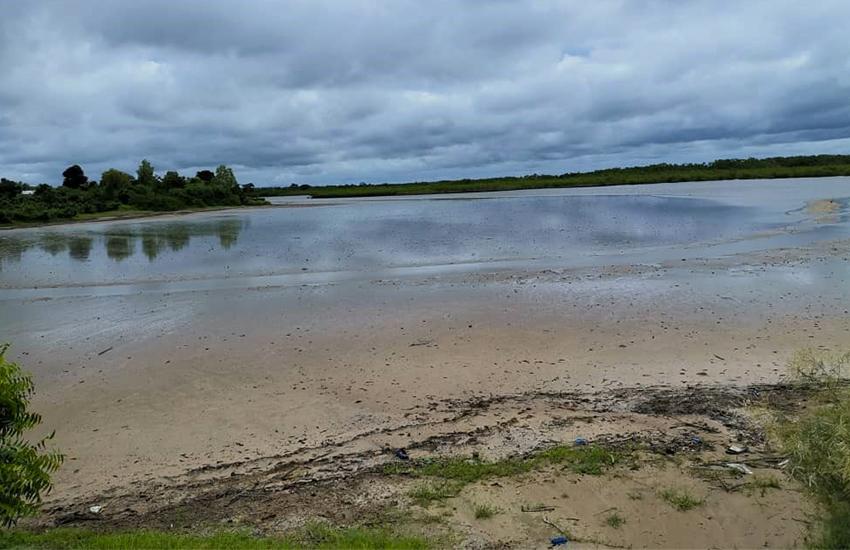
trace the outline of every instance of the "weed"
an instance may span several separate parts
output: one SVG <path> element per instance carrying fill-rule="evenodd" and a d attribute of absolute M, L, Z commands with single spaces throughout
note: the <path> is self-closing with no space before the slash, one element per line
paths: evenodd
<path fill-rule="evenodd" d="M 701 499 L 692 495 L 685 489 L 668 488 L 663 490 L 658 495 L 676 509 L 680 511 L 687 511 L 702 505 L 704 504 L 704 499 Z"/>
<path fill-rule="evenodd" d="M 409 496 L 413 498 L 416 503 L 422 506 L 427 506 L 434 502 L 443 500 L 457 496 L 462 488 L 462 484 L 444 481 L 439 483 L 427 483 L 419 485 L 409 492 Z"/>
<path fill-rule="evenodd" d="M 485 504 L 474 504 L 473 508 L 474 514 L 475 519 L 487 519 L 491 518 L 495 515 L 501 511 L 498 508 L 491 505 Z"/>
<path fill-rule="evenodd" d="M 763 498 L 769 489 L 781 489 L 782 486 L 780 481 L 776 476 L 770 475 L 763 476 L 757 475 L 747 482 L 746 487 L 750 494 L 757 492 L 759 492 Z"/>
<path fill-rule="evenodd" d="M 847 388 L 845 379 L 850 373 L 850 353 L 840 354 L 828 354 L 812 350 L 803 350 L 795 355 L 790 364 L 791 372 L 802 382 L 816 386 L 820 390 L 814 405 L 802 413 L 802 417 L 795 419 L 785 419 L 779 425 L 776 432 L 790 461 L 789 472 L 808 487 L 818 498 L 825 512 L 823 519 L 813 534 L 812 546 L 827 548 L 850 548 L 850 443 L 850 392 Z"/>
<path fill-rule="evenodd" d="M 614 529 L 619 529 L 622 525 L 626 523 L 625 518 L 617 512 L 613 512 L 605 518 L 605 523 L 609 526 Z"/>

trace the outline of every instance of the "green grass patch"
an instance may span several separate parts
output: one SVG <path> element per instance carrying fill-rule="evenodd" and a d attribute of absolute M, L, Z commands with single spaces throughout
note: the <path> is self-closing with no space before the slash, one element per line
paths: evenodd
<path fill-rule="evenodd" d="M 382 472 L 392 475 L 407 475 L 433 477 L 468 483 L 494 477 L 505 477 L 526 473 L 546 465 L 563 465 L 573 472 L 579 474 L 601 475 L 606 470 L 621 463 L 627 458 L 631 457 L 631 453 L 617 450 L 611 450 L 596 446 L 575 447 L 558 446 L 524 458 L 511 458 L 495 461 L 484 461 L 476 458 L 460 457 L 443 457 L 420 459 L 404 462 L 395 462 L 385 465 Z"/>
<path fill-rule="evenodd" d="M 605 517 L 605 524 L 614 529 L 619 529 L 622 525 L 626 523 L 626 519 L 622 515 L 617 512 L 614 512 Z"/>
<path fill-rule="evenodd" d="M 421 484 L 417 486 L 408 493 L 411 498 L 418 504 L 422 506 L 427 506 L 435 502 L 442 501 L 446 499 L 456 497 L 460 492 L 463 487 L 463 483 L 444 481 L 434 483 L 430 482 Z"/>
<path fill-rule="evenodd" d="M 767 491 L 771 489 L 781 489 L 782 485 L 780 481 L 776 476 L 770 475 L 754 475 L 751 480 L 747 482 L 745 487 L 751 495 L 758 492 L 762 497 L 766 495 Z"/>
<path fill-rule="evenodd" d="M 665 501 L 678 511 L 687 511 L 703 505 L 705 501 L 693 495 L 685 489 L 677 488 L 667 488 L 659 492 L 660 498 Z"/>
<path fill-rule="evenodd" d="M 408 493 L 417 504 L 426 505 L 457 496 L 465 485 L 493 477 L 505 477 L 524 474 L 547 465 L 561 465 L 577 474 L 600 475 L 610 468 L 631 457 L 631 453 L 594 446 L 576 447 L 558 446 L 524 458 L 511 458 L 495 461 L 485 461 L 477 458 L 457 457 L 441 457 L 389 463 L 383 467 L 383 473 L 391 475 L 404 475 L 441 480 L 418 485 Z"/>
<path fill-rule="evenodd" d="M 207 535 L 162 532 L 149 530 L 104 533 L 78 529 L 58 528 L 38 533 L 14 530 L 10 531 L 0 531 L 0 549 L 98 549 L 147 550 L 152 549 L 233 550 L 316 548 L 320 549 L 343 548 L 372 549 L 419 549 L 432 547 L 429 541 L 422 537 L 397 534 L 385 529 L 367 528 L 336 528 L 320 523 L 312 523 L 284 537 L 258 537 L 245 532 L 225 532 Z"/>
<path fill-rule="evenodd" d="M 474 517 L 477 519 L 489 519 L 500 512 L 498 508 L 494 506 L 486 504 L 474 504 L 473 507 Z"/>
<path fill-rule="evenodd" d="M 536 457 L 536 461 L 540 461 L 565 465 L 573 474 L 600 475 L 609 468 L 615 466 L 626 458 L 627 454 L 621 451 L 616 451 L 597 446 L 589 446 L 575 447 L 559 446 L 542 452 Z"/>

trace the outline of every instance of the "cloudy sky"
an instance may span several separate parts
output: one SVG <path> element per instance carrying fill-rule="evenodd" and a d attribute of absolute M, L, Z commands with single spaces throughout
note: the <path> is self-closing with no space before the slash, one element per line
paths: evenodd
<path fill-rule="evenodd" d="M 703 161 L 721 157 L 850 151 L 850 3 L 845 0 L 686 1 L 386 0 L 360 1 L 286 0 L 0 0 L 0 175 L 24 181 L 58 183 L 63 167 L 79 162 L 94 179 L 109 166 L 131 171 L 144 156 L 161 172 L 172 168 L 187 172 L 224 163 L 234 166 L 240 181 L 267 184 L 401 181 L 569 171 L 661 161 Z"/>

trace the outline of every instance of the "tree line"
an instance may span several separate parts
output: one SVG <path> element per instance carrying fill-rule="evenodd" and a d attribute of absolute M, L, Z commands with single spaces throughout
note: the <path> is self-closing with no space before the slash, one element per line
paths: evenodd
<path fill-rule="evenodd" d="M 55 187 L 45 184 L 34 186 L 0 177 L 0 224 L 43 222 L 75 218 L 80 215 L 116 211 L 171 211 L 190 208 L 263 204 L 263 200 L 252 196 L 253 184 L 240 185 L 231 168 L 221 164 L 214 170 L 201 170 L 191 177 L 182 176 L 176 171 L 169 171 L 159 177 L 148 160 L 142 160 L 134 176 L 114 168 L 103 172 L 99 182 L 89 179 L 80 165 L 69 166 L 62 174 L 62 186 Z"/>
<path fill-rule="evenodd" d="M 541 188 L 597 186 L 742 179 L 760 179 L 834 176 L 850 176 L 850 155 L 812 155 L 805 156 L 735 159 L 721 159 L 710 162 L 678 164 L 664 163 L 642 166 L 603 169 L 589 172 L 569 172 L 555 175 L 533 174 L 522 176 L 401 183 L 358 184 L 315 186 L 293 184 L 288 187 L 275 187 L 257 188 L 256 193 L 261 196 L 304 195 L 319 197 L 375 196 L 496 191 Z"/>

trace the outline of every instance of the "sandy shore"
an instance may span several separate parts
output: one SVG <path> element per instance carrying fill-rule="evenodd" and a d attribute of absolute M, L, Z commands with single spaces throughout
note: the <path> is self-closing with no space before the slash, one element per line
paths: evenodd
<path fill-rule="evenodd" d="M 679 388 L 694 384 L 736 385 L 781 382 L 788 357 L 800 347 L 838 348 L 849 340 L 847 242 L 836 242 L 809 249 L 794 249 L 715 260 L 557 272 L 472 274 L 421 279 L 203 291 L 203 301 L 191 292 L 164 293 L 152 304 L 148 295 L 55 298 L 27 302 L 25 325 L 38 341 L 27 344 L 23 334 L 11 334 L 18 360 L 36 373 L 38 392 L 34 403 L 69 459 L 58 475 L 52 499 L 77 500 L 134 483 L 181 475 L 193 469 L 282 455 L 307 448 L 320 448 L 356 439 L 377 449 L 387 442 L 368 434 L 416 423 L 439 422 L 454 412 L 449 403 L 498 396 L 664 386 Z M 819 285 L 811 284 L 812 270 L 817 270 Z"/>

